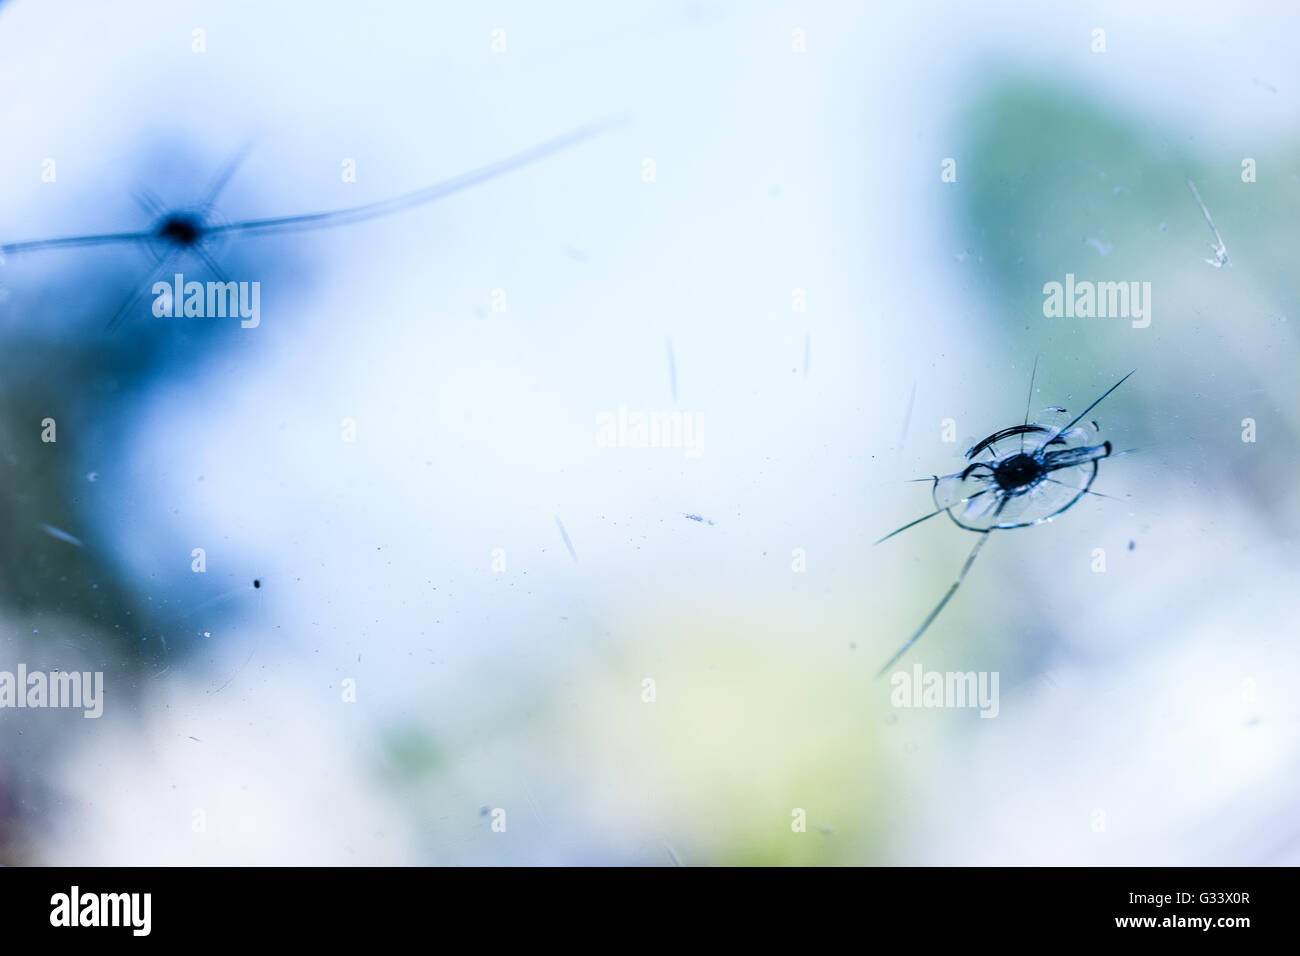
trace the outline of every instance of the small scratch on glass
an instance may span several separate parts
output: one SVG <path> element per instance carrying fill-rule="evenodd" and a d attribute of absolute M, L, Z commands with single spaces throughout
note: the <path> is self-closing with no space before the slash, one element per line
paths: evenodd
<path fill-rule="evenodd" d="M 1216 268 L 1221 268 L 1225 265 L 1230 264 L 1225 244 L 1215 225 L 1210 213 L 1192 180 L 1188 178 L 1187 183 L 1203 214 L 1215 238 L 1215 243 L 1209 243 L 1214 254 L 1214 259 L 1202 259 L 1208 264 Z"/>
<path fill-rule="evenodd" d="M 810 364 L 810 333 L 806 333 L 804 343 L 804 354 L 803 359 L 802 374 L 805 379 L 807 378 Z"/>
<path fill-rule="evenodd" d="M 539 823 L 544 823 L 540 807 L 531 788 L 525 780 L 524 786 L 526 796 L 535 817 Z"/>
<path fill-rule="evenodd" d="M 663 842 L 665 849 L 672 863 L 676 867 L 682 867 L 683 865 L 677 854 L 665 838 Z"/>
<path fill-rule="evenodd" d="M 257 647 L 255 645 L 244 662 L 213 694 L 219 694 L 238 676 L 251 660 L 256 651 Z"/>
<path fill-rule="evenodd" d="M 578 559 L 576 552 L 563 523 L 558 515 L 555 515 L 555 521 L 564 543 L 573 560 L 577 563 Z"/>
<path fill-rule="evenodd" d="M 78 548 L 84 548 L 83 542 L 76 537 L 60 529 L 48 524 L 42 524 L 42 530 L 50 536 L 56 539 L 72 545 Z"/>
<path fill-rule="evenodd" d="M 910 422 L 912 417 L 917 391 L 917 382 L 914 381 L 911 391 L 899 438 L 897 455 L 901 458 L 904 448 L 906 438 L 910 428 Z"/>
<path fill-rule="evenodd" d="M 677 375 L 674 352 L 671 337 L 667 336 L 665 337 L 670 377 L 670 384 L 672 400 L 676 403 L 677 397 Z"/>
<path fill-rule="evenodd" d="M 715 522 L 698 514 L 686 513 L 683 516 L 688 519 L 700 523 L 705 523 L 711 526 L 715 526 Z"/>

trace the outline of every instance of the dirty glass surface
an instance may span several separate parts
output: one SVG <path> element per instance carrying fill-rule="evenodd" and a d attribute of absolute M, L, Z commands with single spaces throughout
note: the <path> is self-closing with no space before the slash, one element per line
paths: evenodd
<path fill-rule="evenodd" d="M 961 6 L 863 3 L 263 4 L 0 2 L 0 530 L 0 864 L 1300 863 L 1294 810 L 1300 776 L 1296 465 L 1300 445 L 1295 224 L 1300 217 L 1294 6 L 1278 2 L 1232 18 L 1211 4 Z M 1078 459 L 1005 465 L 1024 448 Z M 1070 421 L 1128 373 L 1134 374 L 1080 421 Z"/>

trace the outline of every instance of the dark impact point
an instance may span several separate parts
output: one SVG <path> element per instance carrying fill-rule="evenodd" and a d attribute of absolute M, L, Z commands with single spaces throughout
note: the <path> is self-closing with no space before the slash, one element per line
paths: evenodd
<path fill-rule="evenodd" d="M 1040 479 L 1043 473 L 1043 467 L 1034 457 L 1024 454 L 1017 454 L 1008 458 L 996 466 L 994 476 L 1000 488 L 1008 492 L 1016 492 L 1026 490 Z"/>
<path fill-rule="evenodd" d="M 171 214 L 164 218 L 157 228 L 156 236 L 160 239 L 182 246 L 194 245 L 202 236 L 204 231 L 202 222 L 197 217 L 187 214 Z"/>

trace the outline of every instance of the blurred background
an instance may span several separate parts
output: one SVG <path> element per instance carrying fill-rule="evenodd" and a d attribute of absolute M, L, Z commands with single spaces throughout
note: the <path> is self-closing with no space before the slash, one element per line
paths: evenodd
<path fill-rule="evenodd" d="M 1300 203 L 1293 4 L 936 4 L 660 2 L 537 4 L 72 2 L 0 2 L 0 243 L 149 227 L 132 194 L 147 188 L 172 209 L 192 202 L 243 143 L 253 146 L 218 202 L 228 221 L 341 208 L 419 189 L 608 116 L 625 123 L 546 160 L 401 215 L 323 231 L 229 237 L 215 254 L 231 279 L 261 282 L 261 322 L 153 317 L 147 298 L 114 334 L 104 326 L 155 266 L 139 244 L 25 252 L 0 264 L 1 669 L 103 671 L 105 714 L 0 709 L 0 864 L 1293 864 L 1300 861 L 1297 614 L 1299 414 L 1295 229 Z M 955 471 L 970 443 L 1021 419 L 1036 357 L 1033 406 L 1080 410 L 1131 369 L 1137 373 L 1092 414 L 1116 448 L 1087 497 L 1050 524 L 995 534 L 957 596 L 901 666 L 1000 674 L 1000 711 L 897 709 L 877 671 L 948 588 L 974 539 L 942 516 L 875 547 L 877 537 L 934 509 L 922 476 Z M 1044 317 L 1044 283 L 1078 280 L 1150 282 L 1152 321 Z M 700 449 L 604 447 L 596 422 L 620 409 L 691 414 Z M 1212 239 L 1189 178 L 1222 235 L 1230 264 L 1213 267 Z M 186 279 L 213 278 L 187 258 Z"/>

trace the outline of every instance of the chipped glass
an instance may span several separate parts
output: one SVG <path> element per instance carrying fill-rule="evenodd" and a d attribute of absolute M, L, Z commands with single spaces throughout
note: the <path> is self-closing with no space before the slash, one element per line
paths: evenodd
<path fill-rule="evenodd" d="M 1134 373 L 1128 373 L 1073 419 L 1065 408 L 1048 407 L 1032 423 L 1028 420 L 993 433 L 971 447 L 965 456 L 970 463 L 959 473 L 934 477 L 932 492 L 936 510 L 899 528 L 878 540 L 877 544 L 944 512 L 961 528 L 981 534 L 952 585 L 924 621 L 876 676 L 883 675 L 925 632 L 957 590 L 992 531 L 1014 529 L 1047 522 L 1068 509 L 1090 491 L 1101 461 L 1112 454 L 1111 442 L 1100 440 L 1098 423 L 1083 418 Z M 1030 385 L 1031 403 L 1036 364 Z"/>

